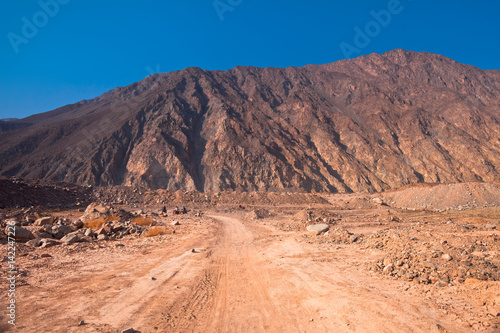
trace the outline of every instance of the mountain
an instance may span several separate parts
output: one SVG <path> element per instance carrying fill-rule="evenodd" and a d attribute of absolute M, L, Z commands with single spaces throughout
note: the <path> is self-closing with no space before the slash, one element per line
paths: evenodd
<path fill-rule="evenodd" d="M 329 64 L 284 68 L 237 67 L 227 71 L 210 71 L 194 68 L 151 76 L 129 86 L 116 88 L 96 98 L 0 125 L 0 175 L 39 178 L 94 185 L 131 185 L 151 188 L 211 190 L 323 191 L 340 192 L 363 191 L 380 191 L 409 184 L 425 182 L 440 183 L 474 181 L 500 181 L 500 71 L 479 69 L 435 54 L 394 50 L 383 54 L 372 54 Z"/>

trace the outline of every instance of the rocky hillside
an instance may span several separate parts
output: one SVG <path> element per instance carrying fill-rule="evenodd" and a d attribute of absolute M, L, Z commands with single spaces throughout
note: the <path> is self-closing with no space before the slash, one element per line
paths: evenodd
<path fill-rule="evenodd" d="M 476 181 L 492 182 L 500 180 L 500 72 L 484 70 L 458 63 L 441 55 L 394 50 L 383 54 L 374 54 L 324 65 L 311 65 L 300 68 L 267 68 L 239 67 L 226 71 L 208 71 L 197 68 L 150 76 L 129 86 L 117 88 L 98 97 L 20 120 L 0 123 L 0 175 L 39 178 L 94 185 L 133 185 L 154 189 L 214 191 L 228 189 L 282 191 L 379 191 L 408 184 L 426 182 L 438 183 Z"/>

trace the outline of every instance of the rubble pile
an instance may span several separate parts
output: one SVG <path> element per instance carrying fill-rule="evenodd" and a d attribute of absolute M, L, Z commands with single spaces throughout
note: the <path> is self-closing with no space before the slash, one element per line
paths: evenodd
<path fill-rule="evenodd" d="M 500 281 L 500 239 L 495 233 L 488 234 L 488 230 L 493 230 L 497 226 L 492 224 L 480 225 L 468 225 L 458 224 L 451 221 L 445 221 L 438 226 L 441 232 L 434 234 L 432 225 L 418 224 L 411 227 L 385 229 L 365 238 L 366 246 L 381 250 L 387 253 L 385 257 L 379 260 L 372 266 L 371 270 L 382 274 L 423 284 L 434 284 L 438 286 L 476 281 Z"/>
<path fill-rule="evenodd" d="M 0 209 L 9 208 L 16 208 L 35 206 L 57 208 L 70 207 L 88 204 L 92 199 L 93 191 L 91 187 L 79 186 L 58 182 L 42 180 L 22 180 L 18 178 L 0 178 Z"/>

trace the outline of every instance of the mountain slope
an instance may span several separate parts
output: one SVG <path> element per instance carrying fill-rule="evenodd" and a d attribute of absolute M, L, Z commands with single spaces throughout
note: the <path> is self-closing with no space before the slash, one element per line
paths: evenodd
<path fill-rule="evenodd" d="M 394 50 L 381 55 L 375 54 L 324 65 L 311 65 L 300 68 L 267 68 L 239 67 L 226 71 L 207 71 L 196 68 L 151 76 L 127 87 L 117 88 L 90 101 L 84 101 L 46 113 L 7 123 L 0 123 L 0 175 L 52 179 L 85 184 L 104 185 L 120 184 L 172 189 L 221 190 L 226 189 L 308 191 L 378 191 L 418 182 L 498 181 L 500 160 L 500 77 L 497 71 L 486 71 L 456 62 L 440 55 Z"/>

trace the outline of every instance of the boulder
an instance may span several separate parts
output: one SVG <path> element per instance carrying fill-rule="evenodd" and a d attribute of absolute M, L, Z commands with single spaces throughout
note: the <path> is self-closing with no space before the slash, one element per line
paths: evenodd
<path fill-rule="evenodd" d="M 37 219 L 34 224 L 34 225 L 38 226 L 47 225 L 52 225 L 54 222 L 54 218 L 52 217 L 44 217 Z"/>
<path fill-rule="evenodd" d="M 84 235 L 88 237 L 94 237 L 95 235 L 94 231 L 90 228 L 89 228 L 85 230 Z"/>
<path fill-rule="evenodd" d="M 59 225 L 51 227 L 53 228 L 51 232 L 54 237 L 58 239 L 60 239 L 64 237 L 66 235 L 72 232 L 74 230 L 70 227 L 65 225 Z"/>
<path fill-rule="evenodd" d="M 61 244 L 61 242 L 57 240 L 53 239 L 42 239 L 41 242 L 41 248 L 46 248 L 59 245 Z"/>
<path fill-rule="evenodd" d="M 110 229 L 111 227 L 111 232 L 116 232 L 120 231 L 124 229 L 124 225 L 120 222 L 115 222 L 111 224 Z"/>
<path fill-rule="evenodd" d="M 30 240 L 27 242 L 26 241 L 26 245 L 36 247 L 38 247 L 43 244 L 42 243 L 40 238 L 37 238 Z"/>
<path fill-rule="evenodd" d="M 102 216 L 105 215 L 109 214 L 109 209 L 103 205 L 101 204 L 95 203 L 91 203 L 87 208 L 84 213 L 84 215 L 79 219 L 84 223 L 97 219 Z"/>
<path fill-rule="evenodd" d="M 315 224 L 307 226 L 307 231 L 314 235 L 319 235 L 329 230 L 330 226 L 327 224 Z"/>
<path fill-rule="evenodd" d="M 74 227 L 78 229 L 79 229 L 83 228 L 84 224 L 81 220 L 77 220 L 73 222 Z"/>
<path fill-rule="evenodd" d="M 96 211 L 102 214 L 109 214 L 109 209 L 103 205 L 101 204 L 97 204 L 99 205 L 94 206 L 94 211 Z"/>
<path fill-rule="evenodd" d="M 79 242 L 89 242 L 89 243 L 93 241 L 93 238 L 89 236 L 83 236 L 79 237 Z"/>
<path fill-rule="evenodd" d="M 34 239 L 35 235 L 30 231 L 24 228 L 18 226 L 14 226 L 14 238 L 20 240 L 27 240 Z M 5 235 L 9 235 L 9 231 L 10 233 L 12 230 L 12 226 L 9 230 L 9 226 L 6 226 L 5 230 L 4 231 Z"/>
<path fill-rule="evenodd" d="M 41 239 L 46 238 L 52 238 L 52 234 L 44 231 L 40 231 L 42 232 L 37 232 L 36 231 L 35 236 Z"/>
<path fill-rule="evenodd" d="M 98 228 L 100 229 L 96 230 L 95 234 L 98 236 L 103 235 L 108 235 L 108 233 L 105 227 L 101 227 L 103 228 Z"/>
<path fill-rule="evenodd" d="M 75 243 L 79 241 L 79 236 L 75 234 L 69 234 L 65 236 L 60 240 L 62 243 L 71 244 Z"/>

